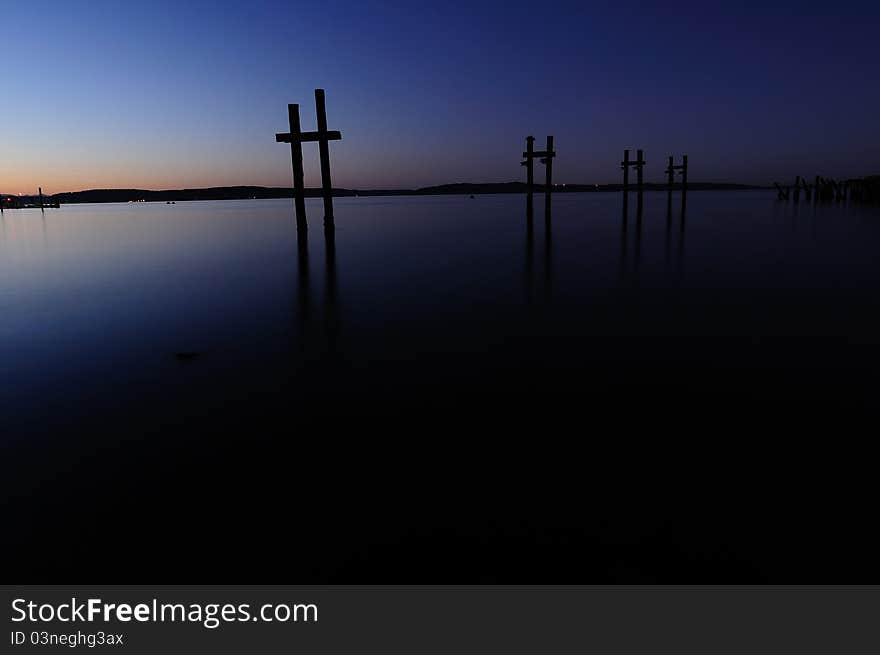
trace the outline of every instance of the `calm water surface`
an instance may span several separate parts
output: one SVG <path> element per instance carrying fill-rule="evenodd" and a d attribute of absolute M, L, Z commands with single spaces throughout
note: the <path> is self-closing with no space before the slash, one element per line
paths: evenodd
<path fill-rule="evenodd" d="M 815 548 L 876 573 L 866 554 L 877 544 L 868 520 L 859 466 L 875 405 L 880 321 L 880 210 L 854 207 L 777 204 L 768 192 L 699 192 L 689 195 L 687 220 L 666 214 L 666 194 L 648 193 L 640 222 L 633 201 L 625 224 L 618 193 L 555 195 L 550 222 L 539 208 L 529 229 L 522 196 L 338 198 L 335 238 L 324 237 L 319 199 L 307 202 L 311 225 L 308 242 L 297 240 L 290 200 L 65 206 L 59 210 L 5 212 L 0 233 L 0 408 L 8 513 L 19 527 L 6 549 L 33 571 L 62 531 L 80 545 L 55 570 L 108 570 L 108 560 L 90 554 L 102 522 L 114 522 L 121 543 L 134 552 L 151 552 L 170 541 L 204 559 L 207 543 L 220 542 L 246 553 L 235 574 L 284 570 L 300 580 L 500 581 L 798 581 Z M 176 570 L 181 561 L 158 557 L 155 570 Z"/>

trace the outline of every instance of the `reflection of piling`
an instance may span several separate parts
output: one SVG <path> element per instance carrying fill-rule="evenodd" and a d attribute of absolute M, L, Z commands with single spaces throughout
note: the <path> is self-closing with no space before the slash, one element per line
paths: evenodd
<path fill-rule="evenodd" d="M 311 325 L 310 308 L 309 256 L 308 251 L 308 231 L 298 231 L 297 236 L 298 286 L 297 284 L 298 318 L 300 327 L 299 342 L 302 353 L 308 353 L 311 347 L 310 342 Z"/>
<path fill-rule="evenodd" d="M 621 227 L 620 262 L 620 268 L 619 275 L 621 280 L 625 279 L 627 264 L 627 246 L 628 218 L 627 203 L 624 201 L 623 208 Z"/>
<path fill-rule="evenodd" d="M 682 200 L 681 210 L 682 216 L 682 221 L 684 221 L 687 203 L 688 177 L 688 155 L 684 154 L 682 157 L 682 166 L 681 170 L 682 180 L 681 196 Z"/>
<path fill-rule="evenodd" d="M 666 266 L 668 269 L 669 263 L 670 248 L 671 238 L 672 217 L 671 196 L 671 192 L 670 192 L 667 205 L 666 219 L 665 242 L 664 249 Z M 670 156 L 670 166 L 672 162 L 672 158 Z"/>
<path fill-rule="evenodd" d="M 643 159 L 643 152 L 640 148 L 637 152 L 637 161 L 636 165 L 637 177 L 637 207 L 638 217 L 640 221 L 643 205 L 643 192 L 644 188 L 643 171 L 645 163 Z"/>
<path fill-rule="evenodd" d="M 325 227 L 325 309 L 328 343 L 331 350 L 335 350 L 338 335 L 337 278 L 335 243 L 335 229 Z"/>
<path fill-rule="evenodd" d="M 678 248 L 676 266 L 679 277 L 683 272 L 683 266 L 685 243 L 685 223 L 684 218 L 682 218 L 680 228 L 678 243 Z"/>
<path fill-rule="evenodd" d="M 549 208 L 545 221 L 545 239 L 544 244 L 545 248 L 544 257 L 544 289 L 545 301 L 549 301 L 552 290 L 552 225 L 550 219 Z"/>
<path fill-rule="evenodd" d="M 640 266 L 641 240 L 642 238 L 642 208 L 640 205 L 637 209 L 635 238 L 634 255 L 634 272 L 638 274 Z"/>
<path fill-rule="evenodd" d="M 527 217 L 526 236 L 526 242 L 525 293 L 527 306 L 531 308 L 531 303 L 533 294 L 534 278 L 534 227 L 531 217 Z"/>

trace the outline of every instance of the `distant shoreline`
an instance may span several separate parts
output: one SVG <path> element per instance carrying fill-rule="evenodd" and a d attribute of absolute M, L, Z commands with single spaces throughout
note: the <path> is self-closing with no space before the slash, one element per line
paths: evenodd
<path fill-rule="evenodd" d="M 128 189 L 98 189 L 61 193 L 43 196 L 45 203 L 75 204 L 82 203 L 159 202 L 213 200 L 264 199 L 276 199 L 293 198 L 293 188 L 252 186 L 232 186 L 192 189 L 160 190 Z M 475 184 L 466 183 L 441 185 L 414 189 L 371 189 L 367 190 L 334 188 L 333 197 L 409 196 L 442 195 L 525 194 L 527 184 L 519 182 Z M 580 184 L 559 185 L 553 187 L 553 193 L 592 192 L 620 192 L 623 186 L 619 184 L 591 185 Z M 688 191 L 715 190 L 767 190 L 772 187 L 729 183 L 688 183 Z M 38 196 L 8 196 L 21 205 L 38 203 Z M 651 184 L 644 185 L 645 191 L 666 191 L 666 184 Z M 305 190 L 306 197 L 321 197 L 321 188 L 309 188 Z M 535 185 L 535 192 L 544 193 L 543 185 Z"/>

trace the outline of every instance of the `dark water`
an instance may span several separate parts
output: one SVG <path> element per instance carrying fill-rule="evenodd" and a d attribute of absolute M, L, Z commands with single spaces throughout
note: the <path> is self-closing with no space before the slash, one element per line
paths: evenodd
<path fill-rule="evenodd" d="M 5 212 L 0 240 L 0 392 L 4 533 L 2 555 L 27 580 L 147 580 L 263 582 L 878 582 L 874 454 L 880 327 L 880 211 L 846 206 L 781 205 L 764 192 L 691 193 L 686 220 L 666 214 L 666 194 L 648 194 L 641 222 L 632 201 L 625 231 L 618 194 L 559 194 L 549 224 L 540 208 L 529 231 L 521 196 L 338 198 L 335 239 L 322 234 L 319 200 L 308 203 L 312 226 L 307 244 L 296 239 L 290 200 L 82 206 Z"/>

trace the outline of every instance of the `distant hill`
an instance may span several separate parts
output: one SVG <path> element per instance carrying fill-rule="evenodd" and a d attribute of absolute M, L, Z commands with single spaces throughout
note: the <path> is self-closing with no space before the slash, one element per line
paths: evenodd
<path fill-rule="evenodd" d="M 293 189 L 284 187 L 230 186 L 193 189 L 159 190 L 127 189 L 96 189 L 43 196 L 48 200 L 64 204 L 87 203 L 154 202 L 249 199 L 293 198 Z M 500 183 L 455 183 L 412 189 L 379 189 L 363 190 L 334 188 L 333 193 L 336 197 L 366 196 L 437 195 L 460 195 L 526 193 L 526 184 L 521 182 Z M 621 184 L 597 185 L 569 184 L 554 186 L 554 193 L 620 191 Z M 768 188 L 751 185 L 723 183 L 689 183 L 689 190 L 739 190 Z M 322 191 L 318 188 L 310 188 L 306 190 L 306 197 L 320 197 Z M 665 190 L 665 184 L 645 184 L 645 190 Z M 21 202 L 31 202 L 34 197 L 21 197 Z M 535 190 L 543 192 L 543 185 L 535 185 Z"/>

